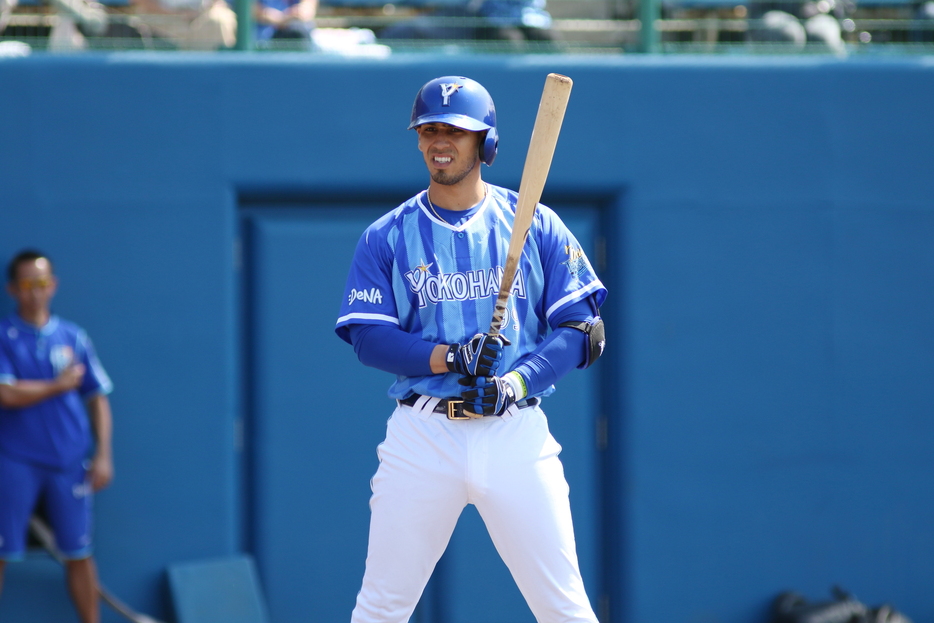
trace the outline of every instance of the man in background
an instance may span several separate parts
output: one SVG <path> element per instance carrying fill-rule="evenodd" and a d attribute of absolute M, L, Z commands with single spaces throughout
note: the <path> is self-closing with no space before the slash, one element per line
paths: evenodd
<path fill-rule="evenodd" d="M 210 51 L 233 48 L 236 42 L 237 17 L 233 9 L 226 0 L 132 0 L 133 19 L 130 23 L 139 30 L 144 37 L 152 37 L 165 39 L 180 50 Z"/>
<path fill-rule="evenodd" d="M 29 521 L 38 504 L 47 517 L 64 557 L 68 589 L 82 623 L 100 622 L 97 571 L 92 555 L 92 494 L 108 486 L 114 476 L 111 446 L 112 419 L 108 396 L 113 387 L 84 329 L 52 314 L 49 306 L 58 286 L 51 261 L 44 253 L 28 250 L 18 254 L 9 262 L 7 291 L 17 304 L 15 313 L 0 321 L 0 590 L 6 562 L 24 558 Z"/>
<path fill-rule="evenodd" d="M 255 35 L 258 45 L 268 47 L 270 41 L 276 40 L 280 42 L 287 40 L 297 41 L 310 51 L 314 49 L 312 33 L 315 27 L 314 21 L 318 8 L 318 0 L 256 0 L 253 13 L 256 26 L 256 31 Z"/>

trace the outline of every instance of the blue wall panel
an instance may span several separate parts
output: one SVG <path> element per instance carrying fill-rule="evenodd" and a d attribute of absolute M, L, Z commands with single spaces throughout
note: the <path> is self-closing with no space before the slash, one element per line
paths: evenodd
<path fill-rule="evenodd" d="M 369 480 L 377 466 L 376 447 L 384 435 L 386 421 L 394 404 L 385 394 L 392 376 L 359 365 L 351 349 L 333 333 L 350 259 L 362 231 L 380 213 L 348 206 L 339 210 L 257 210 L 248 215 L 249 239 L 247 253 L 252 270 L 246 295 L 252 310 L 249 330 L 251 346 L 250 378 L 255 379 L 246 444 L 251 449 L 250 540 L 263 578 L 272 620 L 282 623 L 307 621 L 312 614 L 322 622 L 349 619 L 362 578 L 368 527 Z"/>
<path fill-rule="evenodd" d="M 262 519 L 249 514 L 250 495 L 264 495 L 285 508 L 291 486 L 274 480 L 252 490 L 237 431 L 247 410 L 243 359 L 249 319 L 243 308 L 239 206 L 257 198 L 335 196 L 348 190 L 400 201 L 426 184 L 413 133 L 404 130 L 416 88 L 438 74 L 463 73 L 484 82 L 497 100 L 502 150 L 487 180 L 516 188 L 544 76 L 549 70 L 570 74 L 576 82 L 547 188 L 554 197 L 603 197 L 614 211 L 607 237 L 611 367 L 602 370 L 611 435 L 599 497 L 607 512 L 598 537 L 608 550 L 596 584 L 606 589 L 614 622 L 683 621 L 762 622 L 769 599 L 787 587 L 821 599 L 838 582 L 869 602 L 892 601 L 916 621 L 934 621 L 932 520 L 934 516 L 930 370 L 934 369 L 934 251 L 934 177 L 930 172 L 934 125 L 926 102 L 934 101 L 934 67 L 929 58 L 838 61 L 824 58 L 429 57 L 396 55 L 384 61 L 292 55 L 174 55 L 119 53 L 0 60 L 0 118 L 7 120 L 0 157 L 0 254 L 5 260 L 24 244 L 45 247 L 57 260 L 62 283 L 55 310 L 87 327 L 115 383 L 117 481 L 98 498 L 98 555 L 103 581 L 127 602 L 158 616 L 171 617 L 164 570 L 173 563 L 234 554 L 248 547 L 266 548 L 282 560 L 259 571 L 273 597 L 312 580 L 306 565 L 287 556 L 285 535 L 250 534 Z M 0 603 L 0 618 L 28 621 L 29 608 L 7 591 Z M 323 258 L 342 280 L 347 260 Z M 335 543 L 365 546 L 344 534 Z M 320 327 L 322 340 L 335 340 L 329 327 Z"/>
<path fill-rule="evenodd" d="M 830 225 L 820 207 L 784 212 L 691 207 L 654 210 L 633 224 L 643 234 L 630 253 L 652 259 L 633 281 L 633 346 L 638 362 L 633 400 L 633 478 L 639 485 L 634 493 L 635 557 L 653 564 L 633 565 L 637 595 L 644 595 L 642 621 L 654 610 L 673 612 L 675 620 L 704 620 L 723 610 L 722 600 L 733 591 L 756 595 L 784 582 L 776 570 L 788 561 L 787 542 L 780 530 L 802 528 L 801 512 L 809 512 L 816 500 L 799 498 L 797 478 L 813 468 L 802 466 L 802 459 L 821 462 L 827 438 L 817 431 L 830 404 L 831 353 L 825 337 L 830 324 L 829 294 L 825 289 L 829 268 L 824 252 Z M 671 583 L 698 597 L 697 601 L 680 600 L 676 603 L 653 587 L 664 573 Z M 808 487 L 804 492 L 821 497 L 824 487 Z M 737 611 L 730 620 L 745 620 Z"/>

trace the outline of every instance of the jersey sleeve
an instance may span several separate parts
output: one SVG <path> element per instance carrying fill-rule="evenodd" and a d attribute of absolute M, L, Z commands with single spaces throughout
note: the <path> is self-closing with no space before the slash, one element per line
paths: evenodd
<path fill-rule="evenodd" d="M 346 342 L 351 343 L 348 327 L 354 324 L 374 324 L 400 326 L 392 288 L 392 256 L 382 230 L 372 225 L 364 233 L 358 242 L 348 276 L 339 315 L 335 329 L 338 336 Z"/>
<path fill-rule="evenodd" d="M 550 325 L 552 320 L 559 311 L 579 301 L 592 297 L 597 309 L 602 305 L 607 293 L 606 289 L 598 277 L 589 259 L 577 239 L 552 209 L 540 206 L 541 225 L 539 233 L 545 279 L 544 304 L 545 316 Z"/>
<path fill-rule="evenodd" d="M 76 360 L 85 365 L 86 371 L 79 393 L 85 399 L 98 395 L 110 394 L 113 389 L 112 381 L 100 362 L 93 344 L 87 334 L 82 330 L 77 333 L 76 340 Z"/>
<path fill-rule="evenodd" d="M 5 337 L 0 335 L 0 384 L 9 385 L 15 385 L 17 377 L 13 362 L 9 354 L 9 346 L 5 341 Z"/>

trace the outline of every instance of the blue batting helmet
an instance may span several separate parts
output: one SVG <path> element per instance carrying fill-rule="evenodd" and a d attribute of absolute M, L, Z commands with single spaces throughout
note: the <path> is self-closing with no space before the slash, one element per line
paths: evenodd
<path fill-rule="evenodd" d="M 408 129 L 429 123 L 444 123 L 470 131 L 487 132 L 480 146 L 480 159 L 490 166 L 496 156 L 498 145 L 498 136 L 496 130 L 496 115 L 493 100 L 485 88 L 475 81 L 468 78 L 456 76 L 443 76 L 430 81 L 421 88 L 416 96 Z"/>

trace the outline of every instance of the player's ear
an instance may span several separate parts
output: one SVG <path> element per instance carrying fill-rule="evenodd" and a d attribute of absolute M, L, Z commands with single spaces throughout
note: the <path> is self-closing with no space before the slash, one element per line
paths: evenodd
<path fill-rule="evenodd" d="M 485 134 L 481 136 L 479 148 L 479 156 L 481 161 L 491 166 L 496 156 L 498 148 L 498 136 L 495 127 L 491 127 Z"/>

